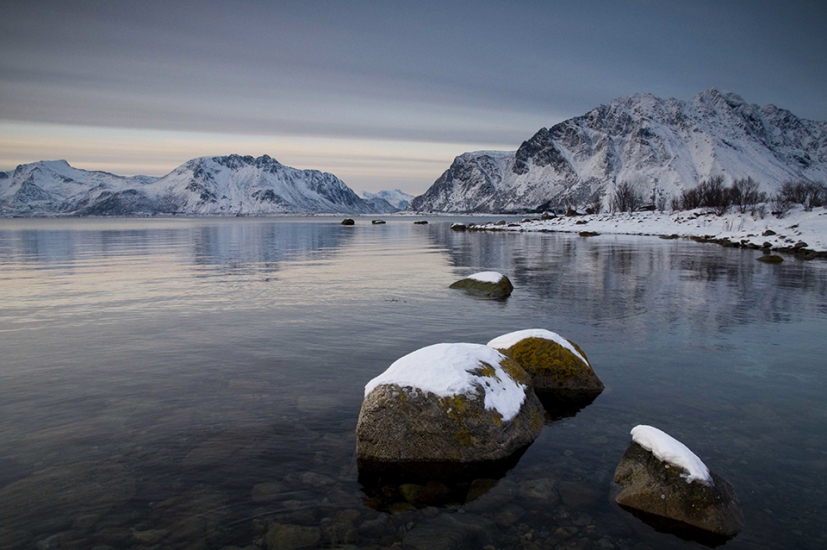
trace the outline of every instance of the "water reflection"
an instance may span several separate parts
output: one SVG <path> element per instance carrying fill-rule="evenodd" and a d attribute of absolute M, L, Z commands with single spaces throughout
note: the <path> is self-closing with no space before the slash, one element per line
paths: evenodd
<path fill-rule="evenodd" d="M 286 532 L 310 534 L 326 547 L 348 544 L 378 547 L 468 538 L 501 548 L 537 545 L 543 548 L 691 548 L 693 543 L 659 533 L 608 502 L 611 474 L 628 443 L 628 430 L 637 423 L 656 423 L 686 443 L 733 484 L 740 497 L 748 525 L 727 547 L 824 548 L 825 484 L 821 471 L 827 446 L 823 333 L 827 319 L 825 263 L 790 260 L 776 267 L 754 261 L 755 253 L 690 242 L 637 237 L 455 233 L 441 220 L 419 227 L 404 219 L 342 229 L 337 220 L 2 220 L 0 235 L 0 548 L 185 548 L 262 547 Z M 406 353 L 435 342 L 484 342 L 504 333 L 534 326 L 562 332 L 581 344 L 608 390 L 585 408 L 557 413 L 552 405 L 541 435 L 508 472 L 474 478 L 442 507 L 411 505 L 398 490 L 372 508 L 373 483 L 362 483 L 354 455 L 356 423 L 365 383 Z M 517 288 L 507 302 L 475 300 L 447 289 L 460 275 L 492 268 L 509 275 Z"/>
<path fill-rule="evenodd" d="M 459 233 L 433 225 L 429 234 L 432 241 L 449 250 L 452 265 L 499 270 L 511 277 L 519 293 L 530 294 L 540 303 L 550 303 L 571 315 L 626 332 L 660 330 L 689 321 L 695 331 L 714 332 L 757 321 L 766 323 L 783 322 L 827 311 L 824 296 L 827 291 L 827 279 L 824 262 L 806 262 L 790 258 L 783 265 L 769 266 L 756 261 L 760 251 L 735 249 L 684 241 L 662 241 L 651 237 L 603 236 L 586 240 L 575 235 L 557 234 Z"/>

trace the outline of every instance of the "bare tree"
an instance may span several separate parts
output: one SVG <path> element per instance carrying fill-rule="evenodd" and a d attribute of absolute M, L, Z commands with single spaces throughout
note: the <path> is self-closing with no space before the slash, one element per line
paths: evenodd
<path fill-rule="evenodd" d="M 616 187 L 611 202 L 611 210 L 614 212 L 633 212 L 642 206 L 644 200 L 642 195 L 630 182 L 620 182 Z"/>
<path fill-rule="evenodd" d="M 768 201 L 766 193 L 759 191 L 759 184 L 750 177 L 743 179 L 735 180 L 730 191 L 731 202 L 738 207 L 740 213 L 745 213 L 750 209 L 754 210 L 757 204 Z"/>

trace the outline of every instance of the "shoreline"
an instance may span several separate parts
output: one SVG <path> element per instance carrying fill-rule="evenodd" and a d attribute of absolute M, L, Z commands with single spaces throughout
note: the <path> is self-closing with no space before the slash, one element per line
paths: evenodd
<path fill-rule="evenodd" d="M 723 246 L 791 253 L 810 259 L 817 257 L 827 257 L 827 209 L 823 207 L 815 208 L 808 212 L 801 207 L 796 207 L 780 219 L 770 214 L 758 215 L 731 213 L 718 216 L 703 209 L 674 212 L 645 212 L 560 216 L 544 220 L 536 219 L 507 223 L 501 222 L 469 225 L 467 229 L 473 231 L 554 232 L 567 233 L 577 233 L 587 237 L 609 234 L 656 236 L 669 239 L 686 238 L 701 242 L 713 242 Z"/>

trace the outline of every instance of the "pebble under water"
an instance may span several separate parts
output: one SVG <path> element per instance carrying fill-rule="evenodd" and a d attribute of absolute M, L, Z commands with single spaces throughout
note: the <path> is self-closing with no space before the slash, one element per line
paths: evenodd
<path fill-rule="evenodd" d="M 824 359 L 827 328 L 827 261 L 789 258 L 777 265 L 757 262 L 760 252 L 642 236 L 452 232 L 449 218 L 431 218 L 428 225 L 414 225 L 412 217 L 389 217 L 383 226 L 361 217 L 349 228 L 333 217 L 286 218 L 0 220 L 0 547 L 50 549 L 409 548 L 644 549 L 689 548 L 715 544 L 647 523 L 611 502 L 612 476 L 637 424 L 655 425 L 684 443 L 735 488 L 746 519 L 744 531 L 724 544 L 728 548 L 825 548 L 827 510 L 827 376 Z M 584 350 L 607 390 L 578 410 L 548 410 L 540 438 L 498 471 L 399 478 L 358 470 L 354 433 L 365 384 L 402 355 L 439 341 L 484 343 L 501 334 L 527 328 L 546 328 L 573 340 Z M 482 270 L 500 270 L 516 287 L 507 300 L 486 300 L 447 288 L 460 277 Z"/>

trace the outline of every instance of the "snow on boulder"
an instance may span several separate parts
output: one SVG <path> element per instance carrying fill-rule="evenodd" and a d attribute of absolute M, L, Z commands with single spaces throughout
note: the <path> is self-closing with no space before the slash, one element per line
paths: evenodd
<path fill-rule="evenodd" d="M 738 500 L 730 484 L 709 470 L 699 457 L 679 441 L 660 430 L 651 426 L 639 425 L 632 429 L 633 440 L 623 456 L 615 472 L 614 481 L 620 488 L 614 499 L 622 507 L 644 513 L 644 519 L 663 518 L 721 537 L 734 537 L 743 527 L 744 521 Z"/>
<path fill-rule="evenodd" d="M 505 334 L 490 341 L 486 344 L 518 362 L 531 377 L 536 392 L 554 392 L 567 397 L 577 397 L 590 394 L 595 395 L 603 391 L 604 385 L 594 372 L 583 351 L 577 345 L 556 333 L 543 329 L 528 329 Z"/>
<path fill-rule="evenodd" d="M 493 271 L 486 271 L 472 274 L 465 278 L 451 284 L 449 288 L 454 289 L 462 289 L 471 294 L 495 298 L 505 298 L 509 296 L 514 288 L 510 280 L 503 274 Z"/>
<path fill-rule="evenodd" d="M 531 387 L 531 379 L 517 363 L 493 349 L 479 344 L 454 343 L 433 345 L 420 349 L 397 360 L 385 372 L 367 383 L 357 426 L 357 457 L 361 460 L 385 462 L 415 462 L 430 461 L 467 463 L 500 460 L 529 445 L 539 434 L 542 424 L 542 408 Z"/>

